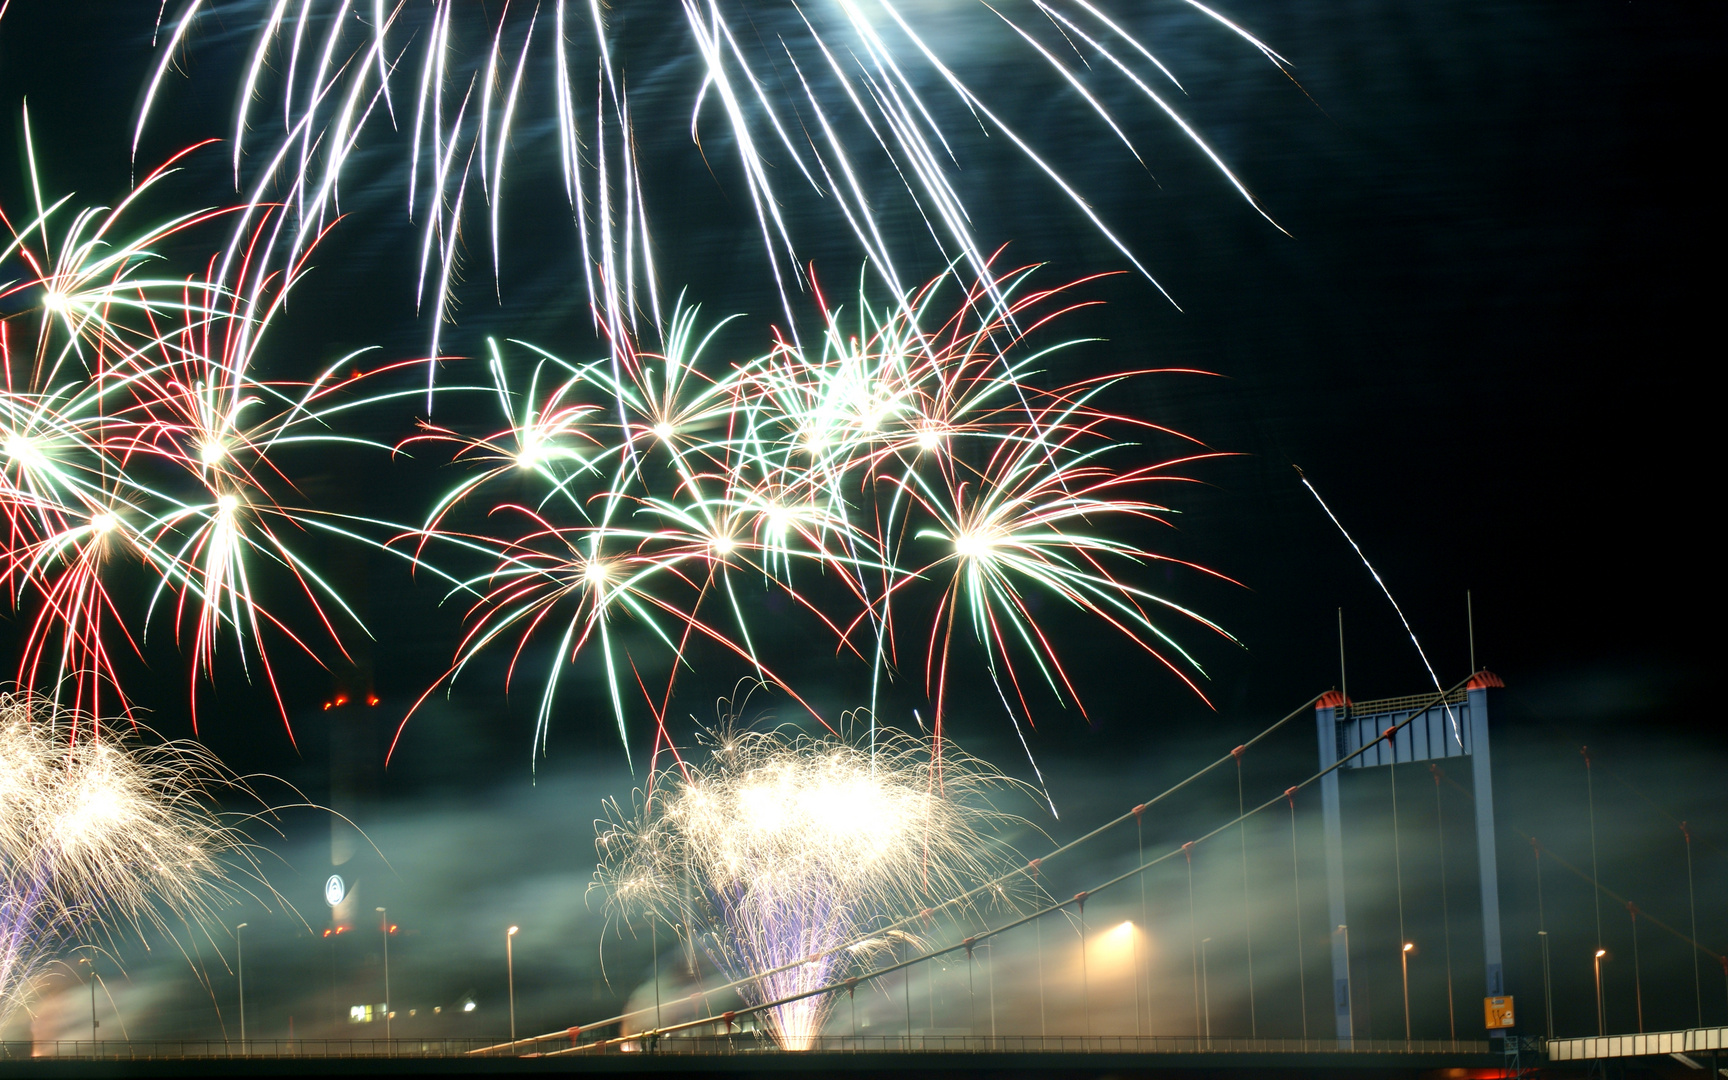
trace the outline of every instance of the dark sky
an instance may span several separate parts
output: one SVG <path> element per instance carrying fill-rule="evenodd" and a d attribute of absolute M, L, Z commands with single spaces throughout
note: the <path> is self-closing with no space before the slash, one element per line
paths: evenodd
<path fill-rule="evenodd" d="M 1710 497 L 1706 371 L 1722 226 L 1705 163 L 1723 41 L 1723 13 L 1704 3 L 1234 3 L 1223 9 L 1291 60 L 1291 77 L 1174 4 L 1147 4 L 1139 29 L 1185 82 L 1184 108 L 1290 236 L 1258 217 L 1154 114 L 1125 111 L 1151 170 L 1139 166 L 1047 76 L 1028 77 L 1025 54 L 979 44 L 962 53 L 968 78 L 1059 161 L 1182 308 L 1130 273 L 1087 288 L 1106 305 L 1078 315 L 1063 332 L 1107 339 L 1071 353 L 1062 375 L 1147 366 L 1203 369 L 1219 377 L 1165 376 L 1136 382 L 1112 403 L 1241 455 L 1195 469 L 1204 482 L 1171 495 L 1179 526 L 1151 541 L 1241 581 L 1240 589 L 1180 573 L 1162 584 L 1237 635 L 1241 648 L 1197 636 L 1215 711 L 1091 625 L 1061 627 L 1090 721 L 1047 702 L 1032 744 L 1064 816 L 1046 830 L 1068 836 L 1182 775 L 1339 680 L 1335 612 L 1343 607 L 1351 694 L 1359 698 L 1421 692 L 1428 678 L 1389 604 L 1294 473 L 1303 468 L 1381 571 L 1446 683 L 1469 671 L 1465 592 L 1474 594 L 1476 660 L 1505 677 L 1502 825 L 1579 843 L 1583 743 L 1622 781 L 1597 786 L 1613 823 L 1603 884 L 1676 883 L 1675 821 L 1687 818 L 1709 842 L 1699 932 L 1711 949 L 1728 945 L 1719 774 L 1728 746 L 1705 692 L 1717 650 L 1715 550 L 1702 519 Z M 355 671 L 287 666 L 298 752 L 259 695 L 228 671 L 207 703 L 202 736 L 237 768 L 285 777 L 318 803 L 346 797 L 396 872 L 375 892 L 455 935 L 434 891 L 454 887 L 484 925 L 543 916 L 523 937 L 587 972 L 595 931 L 582 899 L 597 801 L 632 784 L 596 686 L 578 683 L 535 782 L 529 772 L 532 703 L 504 700 L 498 671 L 482 668 L 411 723 L 391 769 L 376 768 L 388 732 L 448 659 L 462 620 L 390 560 L 332 549 L 329 563 L 378 633 Z M 49 185 L 106 202 L 122 192 L 155 4 L 15 2 L 0 25 L 0 103 L 13 117 L 27 96 Z M 687 138 L 692 71 L 678 31 L 619 7 L 643 108 L 642 144 L 665 282 L 688 287 L 708 315 L 745 312 L 731 340 L 761 342 L 777 315 L 729 157 L 709 145 L 712 174 Z M 380 137 L 270 359 L 284 374 L 371 343 L 393 358 L 423 353 L 428 323 L 414 313 L 400 187 L 401 138 Z M 598 355 L 556 206 L 554 148 L 525 125 L 501 308 L 478 258 L 445 347 L 476 356 L 485 332 L 527 337 L 570 357 Z M 980 236 L 1057 281 L 1125 265 L 1002 140 L 968 139 L 959 150 Z M 145 163 L 199 137 L 227 137 L 254 5 L 226 4 L 203 27 L 139 157 Z M 413 521 L 445 475 L 384 458 L 324 464 L 306 483 L 333 502 Z M 276 885 L 319 927 L 322 818 L 290 815 Z M 493 946 L 416 946 L 447 1004 L 474 986 L 498 998 Z M 1027 771 L 981 682 L 954 717 L 957 738 L 1016 775 Z M 826 281 L 849 281 L 857 263 L 808 202 L 790 208 Z M 184 680 L 169 656 L 153 658 L 143 699 L 164 732 L 184 733 Z M 1310 772 L 1311 741 L 1299 733 L 1257 765 L 1264 797 Z M 190 167 L 174 197 L 195 206 L 226 200 L 224 147 Z M 685 682 L 675 713 L 706 717 L 739 673 L 717 666 Z M 562 1026 L 608 992 L 561 1000 L 543 971 L 529 1027 Z M 1223 782 L 1161 828 L 1176 838 L 1225 811 L 1232 793 Z M 164 1033 L 205 1032 L 215 1023 L 204 1005 L 152 1005 Z M 0 200 L 12 214 L 28 192 L 11 144 L 0 150 Z M 332 694 L 365 688 L 382 699 L 363 719 L 320 710 Z M 1651 962 L 1691 997 L 1686 953 L 1670 949 Z M 358 763 L 359 793 L 331 793 L 332 757 Z M 1526 916 L 1529 884 L 1506 870 L 1508 923 Z M 291 918 L 276 916 L 277 956 L 300 956 Z M 370 419 L 387 440 L 407 433 L 412 414 Z M 297 997 L 283 988 L 267 1013 L 278 1028 Z M 828 661 L 804 658 L 798 677 L 827 681 Z M 1578 997 L 1562 1028 L 1584 1030 L 1588 1001 Z M 940 18 L 975 18 L 961 5 L 932 6 Z M 1502 866 L 1528 856 L 1503 837 Z"/>

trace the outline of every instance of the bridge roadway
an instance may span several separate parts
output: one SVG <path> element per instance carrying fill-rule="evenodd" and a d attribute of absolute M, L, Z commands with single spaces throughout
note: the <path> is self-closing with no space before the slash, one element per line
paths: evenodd
<path fill-rule="evenodd" d="M 520 1057 L 463 1055 L 451 1049 L 355 1047 L 344 1057 L 336 1044 L 320 1046 L 323 1055 L 294 1054 L 277 1045 L 253 1045 L 244 1058 L 216 1044 L 105 1044 L 103 1056 L 75 1055 L 72 1046 L 54 1047 L 52 1056 L 29 1057 L 25 1044 L 0 1048 L 0 1080 L 69 1080 L 100 1077 L 475 1076 L 561 1076 L 650 1080 L 705 1076 L 762 1077 L 774 1080 L 912 1080 L 943 1078 L 970 1080 L 1101 1078 L 1180 1080 L 1228 1077 L 1268 1077 L 1283 1080 L 1428 1080 L 1432 1078 L 1503 1075 L 1505 1059 L 1485 1042 L 1447 1043 L 1360 1042 L 1353 1050 L 1301 1040 L 1076 1038 L 1066 1039 L 947 1039 L 941 1047 L 906 1050 L 885 1045 L 788 1053 L 756 1047 L 743 1040 L 707 1039 L 669 1040 L 655 1051 Z M 1145 1042 L 1149 1048 L 1128 1050 L 1123 1044 Z"/>
<path fill-rule="evenodd" d="M 1569 1038 L 1550 1040 L 1546 1048 L 1549 1059 L 1558 1062 L 1583 1062 L 1668 1056 L 1699 1071 L 1713 1069 L 1720 1074 L 1722 1062 L 1728 1062 L 1728 1027 L 1714 1027 L 1651 1033 Z"/>

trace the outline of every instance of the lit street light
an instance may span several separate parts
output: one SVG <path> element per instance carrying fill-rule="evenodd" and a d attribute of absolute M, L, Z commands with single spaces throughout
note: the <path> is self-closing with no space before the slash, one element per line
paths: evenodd
<path fill-rule="evenodd" d="M 392 1007 L 390 1001 L 391 994 L 389 970 L 389 963 L 388 944 L 391 928 L 388 922 L 387 911 L 386 907 L 381 906 L 374 908 L 381 916 L 381 926 L 384 940 L 383 951 L 385 993 L 384 1014 L 386 1025 L 386 1037 L 387 1041 L 391 1039 L 391 1025 Z"/>
<path fill-rule="evenodd" d="M 243 922 L 236 926 L 238 982 L 239 1002 L 239 1013 L 241 1052 L 246 1053 L 246 1032 L 244 986 L 243 930 L 250 924 Z"/>
<path fill-rule="evenodd" d="M 510 1037 L 513 1047 L 516 1040 L 516 1028 L 514 1004 L 513 961 L 513 939 L 519 930 L 518 926 L 513 925 L 508 928 L 506 935 L 507 959 L 507 971 L 509 1006 Z"/>
<path fill-rule="evenodd" d="M 1404 942 L 1401 951 L 1401 963 L 1403 990 L 1404 1024 L 1407 1044 L 1411 1039 L 1411 1027 L 1408 982 L 1408 958 L 1415 945 L 1410 942 Z"/>
<path fill-rule="evenodd" d="M 1605 1018 L 1601 976 L 1601 962 L 1606 954 L 1605 949 L 1599 947 L 1594 953 L 1594 962 L 1596 1001 L 1598 1020 L 1598 1036 L 1605 1036 Z"/>

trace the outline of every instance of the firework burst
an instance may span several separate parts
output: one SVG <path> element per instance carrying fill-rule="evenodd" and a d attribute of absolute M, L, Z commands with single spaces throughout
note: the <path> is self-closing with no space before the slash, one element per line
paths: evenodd
<path fill-rule="evenodd" d="M 223 641 L 248 675 L 267 683 L 286 717 L 268 641 L 285 641 L 313 656 L 343 651 L 342 633 L 363 629 L 341 596 L 299 551 L 307 534 L 362 539 L 360 521 L 308 504 L 288 473 L 291 456 L 308 449 L 348 454 L 371 443 L 342 434 L 340 424 L 352 410 L 392 395 L 362 392 L 357 353 L 306 379 L 263 378 L 260 363 L 305 259 L 282 272 L 262 273 L 250 254 L 224 271 L 219 257 L 183 277 L 163 276 L 172 249 L 196 242 L 197 230 L 228 211 L 202 211 L 134 227 L 139 196 L 168 176 L 184 153 L 149 176 L 112 210 L 43 199 L 26 117 L 25 137 L 32 167 L 33 217 L 19 221 L 0 213 L 13 238 L 0 253 L 0 299 L 31 305 L 0 324 L 0 515 L 4 516 L 0 572 L 12 602 L 30 618 L 16 678 L 23 686 L 71 686 L 74 715 L 98 715 L 109 693 L 129 712 L 115 650 L 138 652 L 151 622 L 165 622 L 190 653 L 194 721 L 198 680 L 212 674 Z M 261 578 L 287 575 L 325 645 L 260 603 Z M 130 608 L 114 582 L 139 570 L 154 585 Z M 253 231 L 254 248 L 262 249 L 285 210 L 279 208 Z"/>
<path fill-rule="evenodd" d="M 1214 452 L 1165 428 L 1103 410 L 1104 392 L 1133 372 L 1050 388 L 1040 366 L 1075 341 L 1045 343 L 1047 326 L 1075 308 L 1066 288 L 1032 289 L 1028 266 L 960 287 L 958 273 L 945 274 L 915 293 L 873 306 L 864 283 L 854 310 L 824 307 L 824 335 L 809 350 L 783 336 L 757 358 L 727 362 L 681 307 L 664 356 L 624 347 L 616 357 L 576 366 L 535 349 L 536 376 L 513 387 L 496 345 L 490 365 L 504 428 L 474 437 L 439 427 L 410 440 L 443 442 L 474 470 L 436 502 L 423 529 L 403 538 L 424 558 L 431 545 L 481 556 L 480 568 L 456 588 L 470 600 L 470 629 L 448 673 L 452 680 L 486 650 L 508 648 L 511 677 L 534 640 L 553 645 L 539 697 L 537 747 L 542 747 L 563 675 L 583 651 L 599 653 L 620 737 L 629 745 L 626 698 L 634 682 L 653 716 L 655 754 L 674 741 L 664 725 L 677 677 L 714 649 L 803 701 L 773 669 L 769 642 L 785 616 L 763 612 L 762 589 L 783 599 L 777 610 L 803 613 L 869 673 L 873 703 L 903 671 L 921 671 L 941 754 L 957 630 L 977 640 L 1003 707 L 1021 734 L 1031 721 L 1028 678 L 1067 702 L 1079 701 L 1053 639 L 1034 616 L 1039 592 L 1112 628 L 1198 691 L 1199 662 L 1175 637 L 1171 620 L 1223 630 L 1148 588 L 1136 571 L 1167 558 L 1125 536 L 1170 512 L 1145 494 Z M 1174 457 L 1123 469 L 1114 463 L 1124 449 L 1153 436 L 1181 445 Z M 671 672 L 651 688 L 642 672 L 646 668 Z"/>
<path fill-rule="evenodd" d="M 88 734 L 99 726 L 40 698 L 0 693 L 0 1022 L 29 999 L 34 981 L 67 945 L 81 938 L 93 942 L 111 940 L 117 932 L 153 930 L 171 936 L 176 926 L 202 921 L 230 902 L 241 877 L 257 877 L 245 840 L 208 807 L 205 800 L 214 787 L 235 787 L 237 783 L 201 747 L 186 743 L 146 744 L 136 738 L 116 738 L 112 724 L 99 737 Z"/>
<path fill-rule="evenodd" d="M 832 985 L 854 965 L 892 944 L 877 930 L 995 876 L 1011 854 L 996 837 L 1007 818 L 988 801 L 1009 783 L 977 760 L 950 750 L 937 781 L 927 743 L 906 735 L 879 729 L 872 747 L 833 737 L 817 738 L 723 728 L 707 735 L 707 761 L 678 763 L 653 774 L 628 814 L 614 802 L 599 827 L 597 886 L 605 893 L 609 913 L 618 919 L 655 919 L 693 942 L 757 1004 Z M 832 1006 L 832 995 L 817 995 L 764 1010 L 770 1032 L 784 1049 L 804 1050 L 819 1033 Z"/>

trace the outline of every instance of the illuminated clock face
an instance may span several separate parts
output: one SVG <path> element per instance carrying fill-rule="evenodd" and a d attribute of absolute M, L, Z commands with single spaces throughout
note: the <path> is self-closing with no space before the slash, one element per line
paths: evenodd
<path fill-rule="evenodd" d="M 346 895 L 346 886 L 340 875 L 331 875 L 326 882 L 324 888 L 325 898 L 329 906 L 334 907 L 340 904 Z"/>

